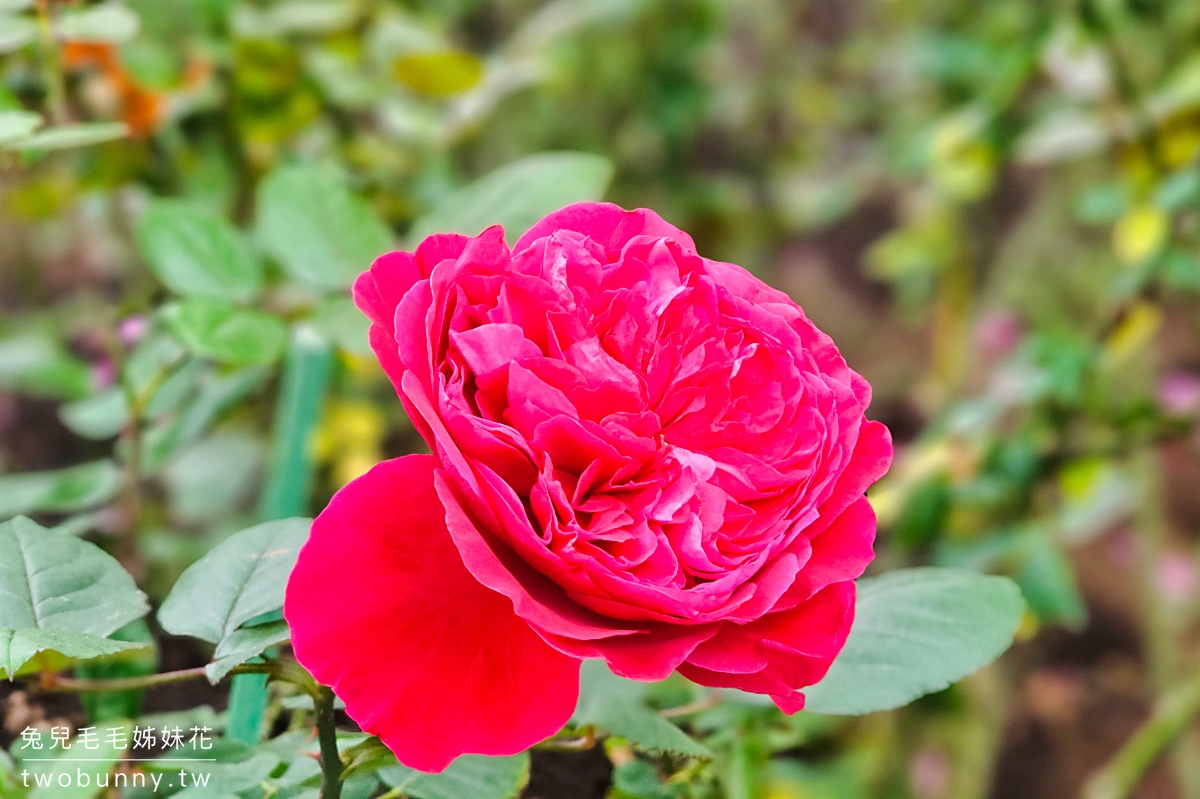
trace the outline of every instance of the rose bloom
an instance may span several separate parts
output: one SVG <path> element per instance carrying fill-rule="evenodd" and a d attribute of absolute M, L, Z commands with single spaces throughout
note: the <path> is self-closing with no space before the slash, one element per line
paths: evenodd
<path fill-rule="evenodd" d="M 875 519 L 863 491 L 886 471 L 893 453 L 887 428 L 864 417 L 871 389 L 792 300 L 739 267 L 699 257 L 691 238 L 650 211 L 583 202 L 546 216 L 509 249 L 499 226 L 475 236 L 431 235 L 412 252 L 383 254 L 355 283 L 354 299 L 372 321 L 371 344 L 431 452 L 383 462 L 341 490 L 316 520 L 289 584 L 285 610 L 297 659 L 344 700 L 348 714 L 412 768 L 437 772 L 462 753 L 513 754 L 561 730 L 576 708 L 581 658 L 602 658 L 619 676 L 658 681 L 675 671 L 700 684 L 769 694 L 786 713 L 803 708 L 802 688 L 821 680 L 845 641 L 854 618 L 855 580 L 873 557 Z"/>

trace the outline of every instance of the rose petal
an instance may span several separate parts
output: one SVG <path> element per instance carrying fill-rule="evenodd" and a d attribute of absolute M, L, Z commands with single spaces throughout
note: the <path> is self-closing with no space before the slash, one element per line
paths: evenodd
<path fill-rule="evenodd" d="M 466 569 L 446 529 L 445 512 L 433 487 L 433 457 L 409 456 L 380 464 L 341 490 L 315 522 L 289 583 L 284 608 L 296 657 L 321 683 L 330 685 L 345 702 L 347 712 L 365 731 L 379 736 L 405 765 L 425 771 L 440 771 L 460 754 L 511 755 L 557 732 L 567 722 L 577 702 L 579 661 L 550 648 L 513 611 L 511 600 L 482 586 Z"/>

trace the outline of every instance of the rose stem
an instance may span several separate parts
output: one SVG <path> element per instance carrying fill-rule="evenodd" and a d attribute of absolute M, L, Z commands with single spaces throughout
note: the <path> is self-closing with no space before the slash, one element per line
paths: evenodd
<path fill-rule="evenodd" d="M 186 681 L 206 677 L 205 666 L 181 670 L 126 678 L 89 680 L 63 677 L 53 673 L 44 673 L 40 679 L 39 687 L 45 691 L 82 693 L 133 690 Z M 269 667 L 265 664 L 244 664 L 233 669 L 230 673 L 237 675 L 252 675 L 264 673 Z"/>
<path fill-rule="evenodd" d="M 341 774 L 343 767 L 337 746 L 335 719 L 335 698 L 331 689 L 321 686 L 315 707 L 321 757 L 322 778 L 321 799 L 340 799 L 342 784 Z"/>

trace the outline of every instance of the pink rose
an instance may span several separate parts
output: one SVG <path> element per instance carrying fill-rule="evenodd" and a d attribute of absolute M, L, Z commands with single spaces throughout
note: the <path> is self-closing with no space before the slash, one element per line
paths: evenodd
<path fill-rule="evenodd" d="M 386 461 L 341 490 L 315 522 L 289 586 L 285 610 L 297 659 L 345 701 L 348 714 L 414 768 L 436 772 L 462 753 L 501 755 L 520 751 L 563 728 L 576 706 L 580 658 L 602 658 L 619 675 L 641 680 L 661 680 L 676 670 L 697 683 L 769 694 L 788 713 L 804 707 L 801 689 L 821 679 L 846 640 L 854 616 L 855 580 L 871 560 L 876 521 L 863 493 L 889 466 L 892 450 L 887 428 L 864 417 L 871 389 L 792 300 L 739 267 L 701 258 L 689 236 L 648 211 L 585 202 L 542 219 L 509 250 L 499 226 L 475 236 L 431 235 L 415 251 L 382 255 L 355 283 L 355 300 L 372 320 L 371 343 L 408 413 L 435 454 Z"/>

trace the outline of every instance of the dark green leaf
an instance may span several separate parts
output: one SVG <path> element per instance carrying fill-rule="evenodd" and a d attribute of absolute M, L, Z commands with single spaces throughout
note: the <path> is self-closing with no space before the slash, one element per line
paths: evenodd
<path fill-rule="evenodd" d="M 264 523 L 232 535 L 185 571 L 177 582 L 159 610 L 158 618 L 164 629 L 173 634 L 191 636 L 219 644 L 254 617 L 282 608 L 286 584 L 300 547 L 307 538 L 310 520 L 293 518 Z"/>
<path fill-rule="evenodd" d="M 287 623 L 282 620 L 270 623 L 238 629 L 222 640 L 214 654 L 214 660 L 206 666 L 206 675 L 213 684 L 220 682 L 233 668 L 263 654 L 269 647 L 284 643 L 289 639 L 290 633 Z"/>
<path fill-rule="evenodd" d="M 1 668 L 11 675 L 23 663 L 16 660 L 21 654 L 50 649 L 72 657 L 89 657 L 127 649 L 129 644 L 102 640 L 128 623 L 144 615 L 148 609 L 147 600 L 117 561 L 94 545 L 66 533 L 45 529 L 23 516 L 0 524 L 0 628 L 10 631 Z"/>

